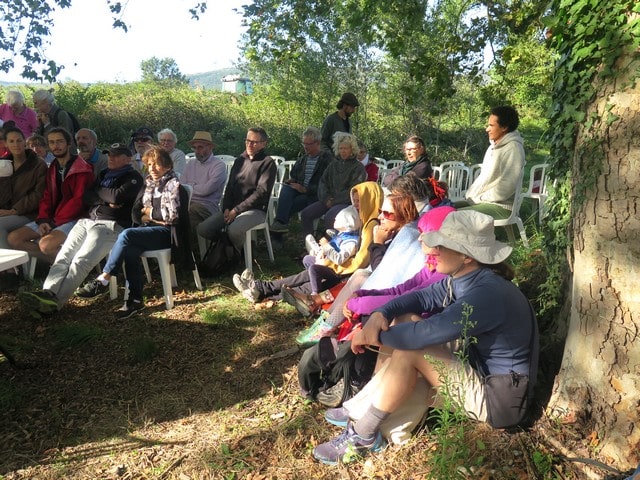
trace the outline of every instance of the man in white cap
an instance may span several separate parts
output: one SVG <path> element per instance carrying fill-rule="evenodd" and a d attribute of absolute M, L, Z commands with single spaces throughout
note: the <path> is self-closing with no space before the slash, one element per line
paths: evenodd
<path fill-rule="evenodd" d="M 512 282 L 513 272 L 504 262 L 511 253 L 511 247 L 495 240 L 492 217 L 476 211 L 456 211 L 446 216 L 439 230 L 422 233 L 421 238 L 424 252 L 437 258 L 437 271 L 449 277 L 422 290 L 403 295 L 374 311 L 364 327 L 352 338 L 353 353 L 362 353 L 368 344 L 392 350 L 387 362 L 364 389 L 342 407 L 327 411 L 326 418 L 332 424 L 347 426 L 340 436 L 315 448 L 312 455 L 326 465 L 349 461 L 359 454 L 380 450 L 384 444 L 381 432 L 400 420 L 393 415 L 413 394 L 420 375 L 426 382 L 426 397 L 421 398 L 431 406 L 438 405 L 440 388 L 446 380 L 448 395 L 471 417 L 498 427 L 516 426 L 525 419 L 527 407 L 531 402 L 537 371 L 538 341 L 535 316 L 526 298 Z M 484 382 L 490 376 L 513 383 L 514 389 L 499 390 L 506 405 L 495 406 L 496 390 Z M 367 395 L 371 398 L 363 413 L 354 414 L 350 407 L 358 397 Z M 456 355 L 451 346 L 458 339 L 466 348 L 463 355 Z M 422 312 L 433 312 L 426 320 L 420 316 Z"/>
<path fill-rule="evenodd" d="M 213 214 L 220 211 L 220 202 L 227 179 L 226 166 L 224 162 L 212 154 L 215 146 L 210 133 L 205 131 L 196 131 L 193 138 L 188 143 L 193 149 L 195 153 L 195 159 L 189 159 L 180 179 L 180 183 L 190 185 L 193 190 L 189 211 L 191 230 L 195 233 L 199 224 Z"/>

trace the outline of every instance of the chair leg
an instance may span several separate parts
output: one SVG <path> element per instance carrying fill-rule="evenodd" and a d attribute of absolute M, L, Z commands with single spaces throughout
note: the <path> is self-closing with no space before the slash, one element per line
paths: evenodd
<path fill-rule="evenodd" d="M 115 276 L 111 276 L 109 282 L 109 287 L 110 299 L 113 300 L 117 299 L 117 277 Z"/>
<path fill-rule="evenodd" d="M 516 218 L 516 222 L 522 241 L 526 248 L 529 248 L 529 245 L 523 223 L 520 218 Z"/>
<path fill-rule="evenodd" d="M 147 258 L 143 257 L 141 257 L 142 264 L 144 269 L 147 280 L 147 283 L 151 283 L 152 280 L 150 270 L 148 264 Z"/>
<path fill-rule="evenodd" d="M 274 256 L 273 250 L 272 243 L 268 226 L 264 229 L 266 241 L 270 261 L 273 262 L 275 261 Z"/>
<path fill-rule="evenodd" d="M 158 263 L 160 271 L 163 288 L 164 295 L 165 299 L 166 309 L 169 310 L 173 308 L 173 296 L 172 289 L 171 268 L 170 264 L 163 262 L 158 259 Z"/>
<path fill-rule="evenodd" d="M 252 271 L 252 231 L 248 229 L 245 235 L 245 242 L 243 250 L 244 250 L 245 264 L 245 269 Z"/>

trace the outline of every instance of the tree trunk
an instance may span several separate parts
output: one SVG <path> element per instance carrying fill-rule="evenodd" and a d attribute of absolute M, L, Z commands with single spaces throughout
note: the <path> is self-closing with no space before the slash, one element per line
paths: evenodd
<path fill-rule="evenodd" d="M 640 131 L 640 84 L 629 85 L 630 74 L 621 74 L 612 85 L 602 86 L 587 111 L 587 118 L 596 113 L 600 121 L 588 130 L 583 126 L 578 136 L 573 164 L 574 187 L 573 238 L 574 264 L 570 324 L 562 364 L 549 405 L 548 414 L 567 422 L 582 421 L 586 434 L 593 434 L 591 445 L 603 460 L 623 469 L 636 466 L 640 460 Z M 640 67 L 636 61 L 627 71 L 634 76 Z M 583 201 L 579 199 L 580 190 L 585 188 Z"/>

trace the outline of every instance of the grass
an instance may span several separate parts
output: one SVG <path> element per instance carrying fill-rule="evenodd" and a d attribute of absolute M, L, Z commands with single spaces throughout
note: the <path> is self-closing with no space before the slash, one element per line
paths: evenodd
<path fill-rule="evenodd" d="M 431 459 L 438 448 L 438 439 L 451 434 L 440 423 L 438 435 L 427 426 L 404 447 L 395 447 L 351 465 L 329 468 L 312 461 L 310 450 L 340 432 L 323 420 L 323 409 L 298 398 L 297 365 L 301 352 L 295 350 L 294 336 L 306 325 L 291 306 L 279 304 L 257 309 L 234 290 L 230 275 L 205 280 L 205 291 L 195 291 L 188 275 L 180 277 L 173 310 L 165 310 L 159 277 L 144 288 L 148 307 L 138 316 L 123 321 L 115 319 L 112 312 L 122 304 L 104 297 L 93 300 L 74 299 L 56 316 L 39 320 L 30 318 L 15 298 L 16 289 L 28 287 L 18 278 L 0 274 L 0 341 L 13 352 L 19 365 L 14 368 L 0 357 L 0 479 L 92 479 L 96 478 L 205 479 L 335 479 L 358 478 L 404 479 L 428 478 L 433 468 Z M 449 443 L 450 454 L 462 453 L 462 478 L 536 478 L 538 468 L 548 475 L 547 458 L 553 458 L 553 470 L 561 465 L 566 478 L 579 478 L 556 456 L 532 458 L 535 452 L 548 452 L 542 427 L 513 435 L 493 430 L 485 425 L 467 421 L 455 433 L 455 442 Z M 293 234 L 276 253 L 277 264 L 269 264 L 263 244 L 254 249 L 256 276 L 271 279 L 297 271 L 299 263 L 293 259 L 303 249 Z"/>

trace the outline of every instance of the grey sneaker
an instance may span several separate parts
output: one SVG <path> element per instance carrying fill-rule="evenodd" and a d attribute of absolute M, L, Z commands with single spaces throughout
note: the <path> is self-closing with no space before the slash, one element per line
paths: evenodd
<path fill-rule="evenodd" d="M 284 224 L 277 220 L 276 220 L 269 226 L 269 230 L 276 233 L 287 233 L 289 230 L 288 226 Z"/>
<path fill-rule="evenodd" d="M 240 274 L 234 274 L 232 278 L 233 283 L 236 289 L 241 293 L 245 290 L 251 287 L 251 282 L 254 282 L 254 276 L 251 270 L 246 269 Z"/>
<path fill-rule="evenodd" d="M 378 452 L 384 448 L 385 444 L 379 431 L 371 438 L 364 438 L 359 436 L 355 431 L 353 427 L 353 423 L 349 423 L 343 432 L 336 438 L 328 442 L 318 445 L 313 451 L 313 455 L 315 459 L 325 464 L 334 465 L 341 463 L 349 463 L 354 460 L 363 456 L 369 452 Z"/>
<path fill-rule="evenodd" d="M 87 282 L 85 285 L 75 290 L 75 295 L 82 298 L 92 298 L 100 295 L 104 293 L 108 290 L 108 286 L 104 286 L 98 279 Z"/>
<path fill-rule="evenodd" d="M 261 300 L 262 296 L 261 292 L 256 288 L 255 287 L 255 282 L 256 281 L 252 282 L 250 286 L 244 290 L 242 292 L 243 297 L 253 303 L 257 303 Z"/>

